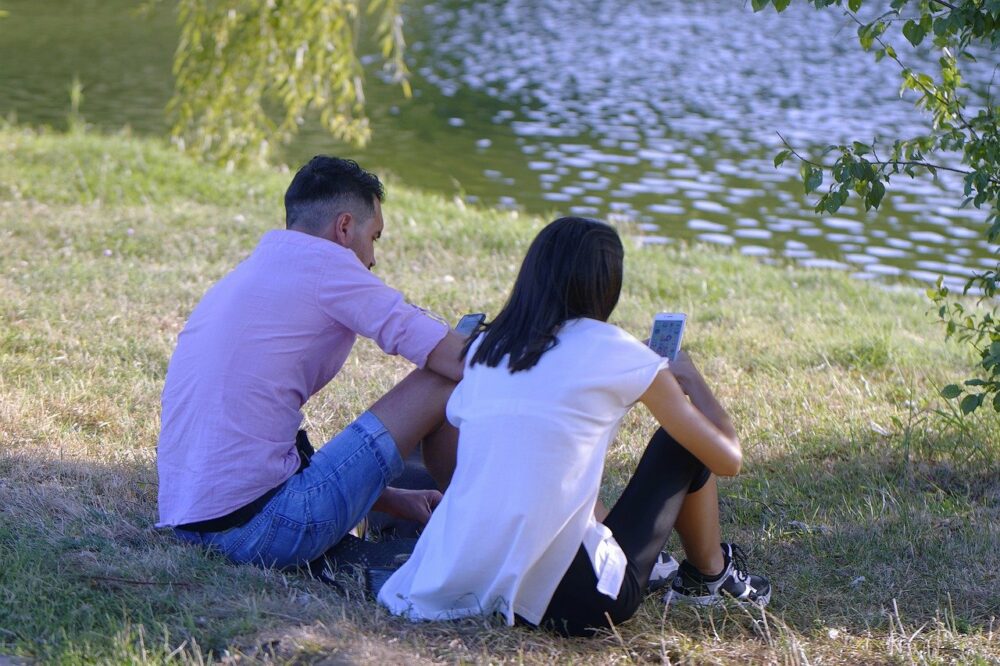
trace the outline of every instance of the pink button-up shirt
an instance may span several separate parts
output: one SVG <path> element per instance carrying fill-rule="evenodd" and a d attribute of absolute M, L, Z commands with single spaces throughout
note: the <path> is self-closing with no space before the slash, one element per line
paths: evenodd
<path fill-rule="evenodd" d="M 385 353 L 402 355 L 421 368 L 449 328 L 426 314 L 364 267 L 352 251 L 325 239 L 290 230 L 274 230 L 265 234 L 252 254 L 206 293 L 182 331 L 168 369 L 162 399 L 162 426 L 157 450 L 160 526 L 172 526 L 219 517 L 245 505 L 288 479 L 300 466 L 294 438 L 303 418 L 300 407 L 336 375 L 348 356 L 358 334 L 373 339 Z"/>

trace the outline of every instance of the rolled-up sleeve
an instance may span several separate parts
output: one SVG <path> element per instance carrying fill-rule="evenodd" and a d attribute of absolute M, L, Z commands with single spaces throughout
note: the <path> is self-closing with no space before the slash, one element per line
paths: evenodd
<path fill-rule="evenodd" d="M 433 318 L 421 309 L 407 302 L 400 292 L 388 286 L 375 275 L 363 267 L 350 251 L 346 250 L 347 256 L 342 255 L 329 266 L 323 280 L 319 282 L 316 295 L 318 306 L 334 320 L 357 334 L 372 339 L 385 353 L 401 355 L 423 369 L 430 353 L 445 336 L 449 328 L 446 324 Z"/>

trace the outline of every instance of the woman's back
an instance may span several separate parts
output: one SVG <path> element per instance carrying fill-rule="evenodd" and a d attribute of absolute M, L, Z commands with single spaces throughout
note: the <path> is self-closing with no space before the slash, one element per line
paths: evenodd
<path fill-rule="evenodd" d="M 387 582 L 378 598 L 393 611 L 415 618 L 440 619 L 499 612 L 511 623 L 515 613 L 531 622 L 538 623 L 561 576 L 583 542 L 605 587 L 616 594 L 626 560 L 606 529 L 594 521 L 593 510 L 599 488 L 605 453 L 625 412 L 644 393 L 665 361 L 616 326 L 591 319 L 571 319 L 557 333 L 558 345 L 544 353 L 530 370 L 511 373 L 503 361 L 496 368 L 480 363 L 467 368 L 448 405 L 448 419 L 460 429 L 458 463 L 452 482 L 409 562 Z"/>

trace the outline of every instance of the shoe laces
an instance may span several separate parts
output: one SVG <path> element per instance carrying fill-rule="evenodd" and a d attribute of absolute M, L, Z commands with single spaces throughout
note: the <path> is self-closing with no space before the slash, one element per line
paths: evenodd
<path fill-rule="evenodd" d="M 729 544 L 731 556 L 731 560 L 734 566 L 734 572 L 738 579 L 745 581 L 749 579 L 747 557 L 745 552 L 742 547 L 736 544 Z"/>

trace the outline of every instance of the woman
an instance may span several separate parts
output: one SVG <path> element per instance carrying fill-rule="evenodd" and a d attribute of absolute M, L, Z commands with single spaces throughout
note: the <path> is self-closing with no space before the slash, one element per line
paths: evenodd
<path fill-rule="evenodd" d="M 500 613 L 510 625 L 516 620 L 582 636 L 631 618 L 644 595 L 651 571 L 674 526 L 679 532 L 686 555 L 668 597 L 704 604 L 719 602 L 723 593 L 748 601 L 767 603 L 771 588 L 765 579 L 745 574 L 734 561 L 734 547 L 720 543 L 715 475 L 735 475 L 741 466 L 741 448 L 731 421 L 685 352 L 669 363 L 633 337 L 606 322 L 617 303 L 622 283 L 623 245 L 612 227 L 596 220 L 570 217 L 557 219 L 542 230 L 530 246 L 510 296 L 500 314 L 467 343 L 465 375 L 448 402 L 447 418 L 460 429 L 457 466 L 450 487 L 432 516 L 410 559 L 384 584 L 378 599 L 393 612 L 414 619 L 454 619 L 471 615 Z M 623 415 L 640 400 L 663 427 L 654 434 L 629 484 L 602 523 L 594 519 L 605 454 Z"/>

